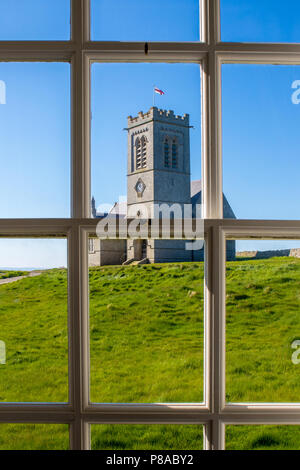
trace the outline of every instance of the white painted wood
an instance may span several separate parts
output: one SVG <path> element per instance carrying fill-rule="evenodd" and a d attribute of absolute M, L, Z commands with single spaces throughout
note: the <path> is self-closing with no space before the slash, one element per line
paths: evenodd
<path fill-rule="evenodd" d="M 0 422 L 27 422 L 66 423 L 70 425 L 70 444 L 72 449 L 90 449 L 90 423 L 142 423 L 205 424 L 204 448 L 208 450 L 224 449 L 225 424 L 300 424 L 300 404 L 225 404 L 225 238 L 300 239 L 300 221 L 234 220 L 223 220 L 222 215 L 221 67 L 223 63 L 300 64 L 300 44 L 220 43 L 220 9 L 218 0 L 199 0 L 201 15 L 201 42 L 181 43 L 149 43 L 147 56 L 145 52 L 145 44 L 140 42 L 108 42 L 90 41 L 90 0 L 72 0 L 71 41 L 0 41 L 0 61 L 65 61 L 71 63 L 72 103 L 72 128 L 71 203 L 72 211 L 70 219 L 0 219 L 0 237 L 68 237 L 69 281 L 68 285 L 69 311 L 69 403 L 36 404 L 24 403 L 0 403 Z M 205 305 L 204 404 L 89 404 L 89 334 L 88 311 L 88 265 L 87 242 L 88 234 L 95 234 L 97 221 L 90 219 L 90 67 L 96 61 L 105 63 L 112 62 L 160 62 L 197 63 L 201 65 L 202 81 L 202 165 L 206 246 L 205 275 Z"/>

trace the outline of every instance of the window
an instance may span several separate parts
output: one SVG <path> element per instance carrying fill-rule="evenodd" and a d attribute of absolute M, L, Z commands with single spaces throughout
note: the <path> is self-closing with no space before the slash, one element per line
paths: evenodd
<path fill-rule="evenodd" d="M 169 162 L 170 154 L 169 138 L 165 138 L 164 145 L 164 164 L 165 168 L 169 168 L 170 166 L 170 160 Z"/>
<path fill-rule="evenodd" d="M 143 136 L 141 140 L 141 162 L 142 168 L 146 168 L 147 166 L 147 142 L 146 137 Z"/>
<path fill-rule="evenodd" d="M 298 358 L 298 338 L 300 338 L 300 323 L 298 319 L 300 304 L 297 293 L 298 279 L 300 279 L 300 264 L 299 260 L 300 248 L 300 240 L 236 240 L 236 260 L 226 262 L 226 403 L 250 403 L 298 403 L 300 390 L 298 383 Z"/>
<path fill-rule="evenodd" d="M 147 167 L 147 141 L 145 136 L 140 137 L 142 138 L 137 138 L 135 144 L 135 148 L 136 156 L 135 161 L 136 159 L 136 170 L 143 169 Z"/>
<path fill-rule="evenodd" d="M 136 149 L 136 170 L 141 169 L 142 167 L 142 143 L 139 137 L 138 139 L 137 137 L 135 145 Z"/>
<path fill-rule="evenodd" d="M 50 450 L 69 450 L 69 429 L 67 425 L 55 424 L 12 424 L 0 423 L 0 450 Z"/>
<path fill-rule="evenodd" d="M 199 41 L 199 35 L 200 31 L 199 22 L 199 0 L 185 0 L 183 9 L 181 0 L 152 0 L 150 4 L 148 0 L 128 0 L 125 2 L 121 0 L 91 0 L 92 21 L 91 22 L 91 35 L 93 40 L 112 41 Z M 139 20 L 143 17 L 143 21 Z"/>
<path fill-rule="evenodd" d="M 177 168 L 178 166 L 178 152 L 177 143 L 175 139 L 174 138 L 172 145 L 172 168 Z"/>
<path fill-rule="evenodd" d="M 106 449 L 113 450 L 182 450 L 203 450 L 203 427 L 195 425 L 179 426 L 181 425 L 92 425 L 91 430 L 92 450 L 102 450 Z"/>
<path fill-rule="evenodd" d="M 0 8 L 0 40 L 31 40 L 35 41 L 40 40 L 70 40 L 70 0 L 28 0 L 24 1 L 14 0 L 2 0 Z"/>
<path fill-rule="evenodd" d="M 0 218 L 26 218 L 34 217 L 45 218 L 70 217 L 70 211 L 70 95 L 70 64 L 56 62 L 46 63 L 29 63 L 10 61 L 12 62 L 0 62 L 0 76 L 6 87 L 6 97 L 5 104 L 0 106 L 0 138 L 2 150 L 0 160 L 2 166 L 0 192 Z M 12 180 L 15 188 L 11 190 Z M 6 198 L 9 193 L 9 205 Z"/>
<path fill-rule="evenodd" d="M 281 0 L 220 0 L 221 8 L 221 37 L 223 41 L 254 42 L 259 42 L 296 43 L 300 41 L 299 32 L 299 18 L 300 8 L 297 0 L 289 0 L 289 7 L 284 9 Z"/>
<path fill-rule="evenodd" d="M 300 195 L 300 189 L 297 183 L 300 174 L 298 149 L 300 144 L 300 138 L 296 130 L 300 107 L 295 103 L 299 87 L 292 88 L 300 72 L 300 65 L 223 64 L 222 71 L 223 173 L 223 189 L 237 217 L 244 219 L 300 219 L 298 202 Z M 233 89 L 232 85 L 233 77 L 237 79 Z M 293 168 L 292 172 L 284 169 Z"/>
<path fill-rule="evenodd" d="M 28 403 L 35 402 L 51 403 L 56 402 L 67 403 L 69 399 L 68 380 L 68 333 L 67 288 L 68 281 L 67 270 L 67 245 L 66 240 L 53 239 L 7 238 L 1 237 L 0 242 L 1 274 L 0 279 L 1 340 L 5 345 L 5 359 L 1 367 L 0 397 L 2 402 Z"/>
<path fill-rule="evenodd" d="M 233 426 L 229 425 L 226 428 L 226 450 L 298 450 L 300 445 L 300 428 L 296 425 L 241 425 L 243 426 L 235 425 Z"/>
<path fill-rule="evenodd" d="M 203 263 L 182 263 L 185 252 L 182 240 L 171 240 L 177 247 L 178 263 L 164 263 L 164 258 L 168 258 L 171 245 L 166 245 L 166 240 L 149 240 L 149 248 L 146 240 L 135 240 L 132 247 L 133 257 L 137 260 L 160 257 L 160 263 L 121 266 L 117 258 L 123 256 L 126 240 L 102 240 L 101 267 L 97 266 L 94 255 L 90 256 L 89 279 L 90 371 L 90 400 L 92 404 L 99 403 L 203 403 L 203 287 L 204 269 Z M 151 300 L 145 303 L 145 297 Z M 192 251 L 189 255 L 192 262 Z M 130 246 L 133 240 L 128 240 Z M 127 432 L 130 437 L 130 427 Z M 100 289 L 102 294 L 99 299 Z"/>
<path fill-rule="evenodd" d="M 164 142 L 164 164 L 165 168 L 171 168 L 175 169 L 178 168 L 178 147 L 176 139 L 173 139 L 171 145 L 171 153 L 170 150 L 170 139 L 167 137 Z M 171 159 L 170 156 L 170 152 L 171 154 Z"/>
<path fill-rule="evenodd" d="M 240 8 L 240 3 L 216 0 L 152 2 L 151 15 L 146 17 L 135 9 L 138 16 L 127 14 L 124 1 L 71 1 L 71 36 L 65 23 L 44 31 L 49 9 L 57 21 L 66 20 L 68 8 L 59 16 L 62 1 L 48 2 L 43 18 L 37 14 L 33 18 L 29 10 L 18 10 L 26 26 L 23 35 L 19 36 L 0 25 L 0 121 L 7 125 L 14 120 L 5 103 L 13 103 L 17 95 L 13 96 L 4 81 L 20 86 L 20 67 L 35 67 L 41 80 L 35 90 L 37 99 L 46 85 L 42 70 L 47 69 L 48 80 L 55 67 L 59 78 L 44 102 L 61 108 L 48 130 L 45 114 L 36 117 L 45 124 L 44 134 L 31 132 L 32 142 L 26 147 L 26 165 L 20 156 L 31 188 L 18 195 L 19 210 L 10 211 L 10 202 L 18 190 L 11 161 L 12 149 L 18 147 L 18 136 L 12 126 L 6 136 L 7 159 L 1 187 L 8 189 L 1 198 L 0 236 L 7 244 L 18 240 L 31 239 L 33 244 L 51 238 L 50 242 L 67 243 L 68 255 L 54 273 L 51 262 L 50 276 L 33 277 L 38 293 L 47 295 L 43 318 L 48 320 L 32 338 L 30 326 L 22 323 L 22 312 L 34 311 L 37 321 L 41 321 L 37 314 L 40 299 L 26 291 L 26 306 L 22 296 L 14 298 L 13 291 L 23 285 L 6 283 L 8 266 L 13 277 L 12 265 L 1 265 L 2 291 L 10 291 L 10 304 L 1 296 L 2 307 L 0 313 L 6 320 L 5 338 L 1 338 L 0 374 L 12 365 L 26 380 L 26 370 L 31 371 L 42 360 L 44 387 L 32 391 L 33 379 L 39 380 L 37 369 L 23 391 L 11 376 L 10 389 L 0 389 L 0 448 L 8 448 L 6 436 L 29 436 L 18 440 L 19 448 L 68 448 L 67 437 L 71 449 L 105 448 L 110 438 L 125 431 L 107 426 L 128 426 L 134 436 L 141 434 L 135 426 L 142 426 L 143 445 L 151 447 L 147 435 L 161 440 L 156 448 L 165 448 L 165 428 L 160 426 L 171 426 L 166 432 L 179 436 L 185 426 L 187 439 L 183 445 L 201 448 L 200 437 L 204 434 L 204 450 L 221 450 L 226 447 L 225 434 L 229 448 L 241 448 L 242 435 L 247 434 L 246 445 L 261 449 L 266 443 L 281 447 L 280 433 L 290 434 L 286 445 L 299 448 L 298 435 L 293 438 L 285 426 L 300 425 L 300 398 L 292 386 L 297 382 L 298 332 L 292 329 L 299 294 L 295 291 L 298 282 L 294 263 L 285 259 L 271 267 L 276 286 L 263 285 L 258 297 L 260 309 L 249 313 L 252 302 L 247 296 L 255 291 L 258 280 L 246 281 L 244 275 L 255 277 L 254 267 L 260 264 L 253 260 L 227 261 L 236 265 L 229 271 L 225 256 L 226 240 L 232 248 L 235 240 L 292 241 L 292 251 L 300 238 L 300 220 L 283 207 L 277 220 L 267 220 L 266 211 L 259 215 L 259 203 L 251 209 L 251 219 L 239 219 L 227 200 L 225 186 L 229 180 L 233 193 L 238 184 L 242 188 L 236 193 L 236 207 L 239 207 L 239 196 L 243 197 L 246 167 L 237 159 L 232 166 L 238 178 L 228 179 L 228 160 L 235 157 L 227 150 L 230 123 L 227 119 L 233 109 L 235 115 L 233 134 L 239 140 L 243 137 L 237 131 L 249 118 L 242 99 L 239 99 L 240 85 L 244 82 L 237 67 L 300 66 L 299 29 L 296 23 L 298 16 L 283 2 L 276 2 L 276 11 L 271 8 L 263 10 L 274 26 L 274 12 L 284 29 L 283 34 L 275 26 L 269 35 L 264 22 L 262 35 L 251 27 L 260 20 L 252 20 L 248 32 L 244 30 L 245 16 L 241 18 L 237 9 L 233 17 L 225 4 Z M 192 393 L 187 402 L 168 404 L 163 399 L 160 404 L 140 402 L 136 393 L 127 403 L 93 403 L 93 381 L 89 385 L 90 365 L 93 373 L 93 361 L 102 361 L 97 352 L 105 354 L 105 368 L 101 370 L 105 378 L 107 396 L 114 396 L 116 389 L 110 388 L 111 350 L 120 346 L 117 336 L 106 343 L 101 336 L 103 326 L 97 312 L 105 309 L 106 321 L 114 321 L 117 313 L 111 304 L 103 305 L 102 287 L 110 299 L 125 279 L 122 272 L 111 271 L 102 284 L 89 282 L 89 236 L 96 237 L 97 224 L 105 212 L 91 219 L 91 151 L 94 144 L 90 136 L 103 130 L 95 121 L 100 115 L 104 126 L 120 116 L 114 112 L 118 92 L 113 80 L 117 79 L 117 66 L 131 63 L 133 68 L 144 65 L 137 94 L 148 78 L 146 65 L 194 67 L 199 81 L 199 66 L 201 70 L 201 88 L 192 100 L 201 115 L 201 126 L 188 123 L 188 116 L 182 116 L 181 126 L 202 135 L 202 150 L 193 152 L 193 165 L 199 165 L 202 158 L 201 182 L 198 181 L 195 195 L 201 199 L 205 237 L 205 269 L 195 260 L 195 271 L 188 273 L 187 279 L 204 287 L 203 329 L 199 328 L 199 334 L 203 333 L 204 351 L 202 360 L 182 365 L 195 393 L 201 375 L 201 363 L 204 369 L 203 400 Z M 164 169 L 177 168 L 172 174 L 175 189 L 182 156 L 181 138 L 168 129 L 158 139 L 161 174 L 171 173 Z M 264 387 L 250 391 L 247 367 L 265 372 L 262 362 L 266 354 L 271 358 L 266 368 L 273 368 L 273 359 L 280 354 L 278 347 L 288 361 L 288 353 L 295 353 L 295 363 L 280 363 L 280 373 L 288 378 L 285 385 L 281 377 L 274 394 L 270 382 L 278 380 L 274 371 L 267 371 L 267 397 L 264 398 Z M 243 350 L 241 366 L 233 365 L 234 357 L 240 354 L 237 344 L 247 327 L 247 337 L 239 342 L 245 348 L 244 340 L 249 340 L 251 354 L 263 342 L 262 332 L 266 323 L 271 321 L 279 343 L 270 343 L 266 352 L 262 346 L 260 356 L 248 362 Z M 91 114 L 91 83 L 94 86 L 93 66 L 102 70 L 113 62 L 117 63 L 115 74 L 101 87 L 107 109 L 113 114 L 103 113 L 100 102 Z M 151 139 L 142 139 L 141 133 L 132 148 L 131 168 L 141 170 L 150 166 L 152 145 Z M 27 211 L 28 192 L 38 208 L 39 198 L 45 196 L 43 189 L 61 203 L 52 205 L 52 211 Z M 285 313 L 285 325 L 277 307 L 268 304 L 272 295 L 279 301 L 284 287 L 291 287 L 285 292 L 293 319 Z M 33 106 L 24 90 L 15 119 L 30 128 L 26 106 Z M 47 360 L 54 361 L 58 386 L 50 397 L 51 374 L 45 375 Z M 38 343 L 38 334 L 45 339 L 49 334 L 58 346 L 51 356 Z M 289 103 L 295 91 L 294 117 L 299 110 L 297 70 L 290 85 Z M 107 187 L 119 186 L 114 178 L 113 140 L 110 138 L 110 161 L 107 164 L 112 169 Z M 181 263 L 164 277 L 178 283 L 185 273 Z M 191 99 L 190 86 L 183 87 L 176 68 L 173 77 L 184 101 L 185 93 Z M 67 140 L 58 148 L 68 133 L 68 110 L 71 109 L 71 165 L 68 164 L 69 146 Z M 13 14 L 11 5 L 17 2 L 3 2 L 0 23 Z M 289 155 L 282 155 L 282 168 L 292 176 L 295 174 Z M 52 173 L 42 164 L 43 176 L 35 171 L 35 162 L 48 164 L 53 153 Z M 160 323 L 171 313 L 167 295 L 161 313 Z M 36 342 L 33 344 L 18 344 L 17 337 L 23 334 Z M 232 301 L 235 307 L 241 306 L 246 316 L 237 318 L 232 311 Z M 130 70 L 124 82 L 126 93 L 136 72 Z M 143 177 L 139 192 L 146 196 L 150 183 Z M 185 299 L 196 302 L 198 290 L 185 292 Z M 122 263 L 124 237 L 119 233 L 119 262 Z M 51 103 L 55 93 L 65 91 L 63 102 Z M 152 91 L 144 95 L 143 107 L 151 107 Z M 91 285 L 94 295 L 89 327 L 89 290 Z M 259 104 L 261 87 L 246 105 Z M 236 94 L 232 109 L 224 85 Z M 99 256 L 99 246 L 104 240 L 95 239 L 93 257 Z M 181 315 L 182 334 L 190 325 L 184 314 Z M 109 249 L 114 237 L 107 231 L 103 237 Z M 12 317 L 4 313 L 9 311 L 17 317 L 19 323 L 8 325 Z M 44 284 L 48 282 L 55 288 L 50 297 Z M 68 213 L 68 197 L 65 195 L 70 182 L 70 218 Z M 4 258 L 16 256 L 14 251 L 3 250 Z M 147 344 L 149 354 L 156 354 L 153 342 Z M 158 19 L 156 7 L 157 3 L 165 10 Z M 31 143 L 34 147 L 36 160 L 27 158 L 30 155 Z M 45 139 L 44 152 L 34 146 Z M 14 337 L 14 348 L 2 346 Z M 27 279 L 15 281 L 29 285 L 28 272 L 24 274 Z M 260 144 L 266 145 L 266 135 L 260 134 Z M 50 262 L 56 250 L 46 250 Z M 96 349 L 89 351 L 89 334 Z M 10 68 L 15 68 L 9 79 L 4 76 Z M 172 14 L 160 4 L 172 5 Z M 279 325 L 283 333 L 279 338 L 275 327 Z M 70 67 L 70 84 L 64 81 Z M 134 382 L 134 367 L 130 370 L 131 381 Z M 71 89 L 70 109 L 66 98 Z M 145 427 L 151 422 L 152 427 L 150 435 Z M 133 22 L 123 27 L 125 17 Z M 292 348 L 286 349 L 286 342 L 291 341 Z M 121 119 L 117 128 L 125 128 Z M 158 336 L 160 333 L 156 328 L 151 333 Z M 241 285 L 247 292 L 237 292 Z M 290 394 L 279 388 L 287 386 Z M 130 440 L 120 441 L 125 447 Z M 254 2 L 264 9 L 263 2 Z M 225 76 L 232 66 L 232 75 Z M 226 284 L 229 272 L 231 285 Z M 147 234 L 135 239 L 147 239 Z M 58 318 L 52 319 L 54 309 Z M 184 29 L 180 26 L 184 15 Z M 261 42 L 243 43 L 242 40 Z M 171 32 L 166 24 L 174 26 Z M 240 42 L 222 42 L 221 39 Z M 276 119 L 270 111 L 269 118 Z M 156 27 L 157 20 L 163 27 Z M 151 301 L 145 296 L 144 303 Z"/>

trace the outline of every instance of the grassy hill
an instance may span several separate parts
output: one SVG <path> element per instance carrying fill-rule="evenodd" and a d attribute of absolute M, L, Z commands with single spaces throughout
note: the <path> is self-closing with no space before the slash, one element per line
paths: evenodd
<path fill-rule="evenodd" d="M 90 268 L 90 308 L 91 400 L 98 402 L 172 402 L 198 402 L 203 400 L 203 264 L 199 263 Z M 226 397 L 228 401 L 257 401 L 300 402 L 299 365 L 293 365 L 291 344 L 294 339 L 300 339 L 300 260 L 289 258 L 274 258 L 269 260 L 229 262 L 227 268 L 227 329 L 226 333 L 227 361 Z M 68 401 L 67 326 L 67 274 L 65 270 L 58 269 L 45 272 L 38 277 L 24 279 L 11 284 L 0 285 L 0 340 L 5 341 L 7 349 L 7 365 L 0 365 L 0 401 Z M 202 449 L 202 426 L 150 426 L 101 425 L 92 427 L 93 448 L 120 449 L 137 448 L 164 449 Z M 228 448 L 300 448 L 300 431 L 298 427 L 230 427 L 226 430 Z M 49 448 L 48 433 L 43 434 L 35 426 L 29 444 L 29 425 L 0 425 L 0 448 Z M 60 427 L 51 425 L 52 447 L 66 447 L 66 431 Z M 22 439 L 17 426 L 23 426 Z"/>
<path fill-rule="evenodd" d="M 91 400 L 99 402 L 125 402 L 129 403 L 166 402 L 198 402 L 203 400 L 203 265 L 171 264 L 142 266 L 91 268 L 90 273 L 91 387 Z"/>

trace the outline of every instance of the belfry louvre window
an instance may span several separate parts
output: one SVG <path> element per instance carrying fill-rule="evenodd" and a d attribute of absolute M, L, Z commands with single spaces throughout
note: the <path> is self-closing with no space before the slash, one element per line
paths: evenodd
<path fill-rule="evenodd" d="M 178 166 L 178 151 L 177 144 L 176 140 L 173 140 L 172 147 L 172 168 L 177 168 Z"/>
<path fill-rule="evenodd" d="M 145 136 L 141 137 L 143 138 L 137 138 L 136 141 L 135 145 L 136 149 L 136 170 L 144 168 L 148 167 L 147 166 L 147 140 Z"/>
<path fill-rule="evenodd" d="M 164 142 L 164 164 L 165 168 L 169 168 L 170 166 L 170 149 L 169 140 L 167 137 Z"/>
<path fill-rule="evenodd" d="M 142 168 L 142 143 L 139 137 L 138 139 L 137 137 L 136 142 L 136 168 L 137 170 Z"/>
<path fill-rule="evenodd" d="M 48 237 L 55 247 L 65 242 L 65 268 L 57 266 L 49 273 L 40 270 L 36 257 L 23 261 L 24 271 L 17 281 L 8 281 L 5 267 L 15 265 L 1 262 L 0 331 L 0 375 L 10 375 L 8 395 L 0 394 L 0 446 L 9 450 L 13 439 L 21 449 L 45 447 L 66 448 L 68 432 L 70 450 L 87 450 L 91 448 L 91 426 L 93 447 L 101 448 L 108 442 L 117 443 L 116 433 L 122 433 L 122 445 L 132 424 L 132 437 L 148 436 L 146 426 L 159 426 L 161 436 L 176 436 L 176 426 L 199 448 L 203 428 L 205 451 L 226 449 L 225 430 L 229 449 L 235 446 L 256 448 L 269 443 L 275 445 L 286 432 L 296 432 L 300 422 L 300 398 L 297 386 L 299 330 L 297 325 L 300 221 L 295 208 L 299 203 L 298 187 L 291 186 L 290 199 L 278 213 L 288 216 L 277 220 L 265 204 L 262 218 L 260 205 L 252 203 L 257 181 L 261 182 L 259 197 L 267 199 L 267 177 L 262 178 L 265 161 L 273 168 L 274 147 L 268 147 L 263 131 L 249 159 L 255 154 L 257 166 L 245 171 L 243 164 L 249 136 L 266 127 L 252 104 L 268 103 L 267 95 L 258 87 L 257 96 L 244 98 L 245 86 L 235 88 L 235 83 L 242 83 L 252 70 L 251 94 L 258 69 L 263 74 L 265 66 L 276 67 L 276 87 L 273 94 L 281 105 L 277 112 L 282 124 L 288 108 L 297 135 L 299 97 L 300 27 L 290 27 L 299 20 L 299 2 L 275 2 L 263 2 L 223 0 L 153 0 L 147 3 L 145 20 L 152 31 L 147 39 L 144 24 L 131 15 L 123 0 L 71 0 L 71 36 L 69 29 L 68 8 L 60 13 L 66 16 L 58 35 L 48 31 L 41 35 L 46 10 L 24 10 L 22 21 L 29 19 L 25 35 L 14 34 L 18 23 L 9 31 L 4 29 L 4 18 L 14 18 L 10 0 L 2 1 L 0 24 L 0 114 L 1 144 L 11 138 L 0 158 L 3 180 L 12 194 L 7 205 L 1 197 L 0 239 L 33 241 L 35 246 Z M 152 142 L 156 140 L 159 153 L 160 184 L 164 185 L 166 169 L 172 172 L 172 183 L 163 187 L 163 200 L 167 200 L 169 188 L 180 196 L 181 180 L 190 193 L 181 203 L 201 204 L 205 261 L 183 262 L 171 267 L 144 265 L 104 269 L 90 268 L 88 263 L 89 237 L 94 237 L 94 258 L 103 247 L 109 252 L 112 239 L 119 244 L 118 264 L 123 264 L 123 246 L 127 247 L 127 235 L 106 233 L 103 239 L 95 238 L 100 221 L 109 214 L 130 224 L 120 202 L 91 216 L 91 180 L 97 177 L 91 173 L 91 119 L 94 102 L 100 110 L 94 131 L 100 134 L 108 121 L 129 129 L 116 113 L 106 115 L 101 112 L 101 100 L 91 99 L 91 68 L 95 62 L 106 64 L 174 65 L 173 79 L 165 82 L 162 68 L 154 81 L 165 92 L 151 108 L 154 80 L 149 80 L 145 68 L 138 87 L 130 88 L 132 75 L 127 72 L 126 112 L 138 113 L 133 99 L 138 96 L 151 111 L 138 117 L 141 132 L 132 131 L 128 148 L 132 149 L 128 167 L 132 170 L 146 170 L 131 190 L 132 199 L 146 199 L 149 189 Z M 16 131 L 6 132 L 8 121 L 18 120 L 19 128 L 33 129 L 24 111 L 32 105 L 31 98 L 22 102 L 15 113 L 10 106 L 19 104 L 7 71 L 18 62 L 11 76 L 16 79 L 21 62 L 38 70 L 50 69 L 48 80 L 56 67 L 58 85 L 42 96 L 44 107 L 58 99 L 57 92 L 70 90 L 70 101 L 59 102 L 71 114 L 71 124 L 65 116 L 65 128 L 54 113 L 37 117 L 45 128 L 31 134 L 39 145 L 52 136 L 56 158 L 63 171 L 53 181 L 61 188 L 59 193 L 50 188 L 48 166 L 51 157 L 47 146 L 21 162 L 32 180 L 31 213 L 21 197 L 14 198 L 14 188 L 23 175 L 17 165 L 12 169 L 12 151 L 20 155 Z M 191 148 L 191 166 L 202 166 L 201 177 L 190 186 L 188 165 L 181 173 L 181 159 L 187 157 L 179 145 L 188 139 L 185 95 L 191 93 L 178 78 L 175 64 L 197 66 L 196 77 L 201 70 L 201 87 L 193 98 L 201 112 L 201 152 Z M 151 366 L 151 354 L 157 359 L 163 375 L 172 365 L 177 382 L 167 383 L 169 393 L 157 404 L 161 396 L 151 373 L 143 383 L 143 359 Z M 163 280 L 163 304 L 157 306 L 155 297 L 143 296 L 143 308 L 138 309 L 135 304 L 145 285 L 153 290 L 152 275 Z M 258 3 L 270 25 L 279 24 L 286 29 L 280 35 L 259 24 L 255 10 L 250 24 L 244 10 L 238 13 L 243 4 L 252 8 Z M 139 362 L 139 388 L 133 396 L 126 390 L 126 360 Z M 188 304 L 196 320 L 197 336 L 194 349 L 196 356 L 185 357 L 191 322 L 184 306 Z M 235 202 L 244 197 L 246 218 L 239 220 L 230 208 L 226 196 L 231 187 L 235 192 Z M 166 364 L 164 353 L 157 355 L 157 339 L 162 337 L 161 327 L 167 328 L 173 349 Z M 148 243 L 146 255 L 142 242 L 147 235 L 132 240 L 131 253 L 149 256 L 153 243 L 160 245 L 161 233 Z M 285 160 L 285 173 L 279 160 L 275 182 L 286 176 L 284 194 L 288 192 L 288 183 L 299 169 Z M 257 250 L 242 244 L 236 260 L 226 260 L 226 245 L 257 241 Z M 137 356 L 136 346 L 144 339 L 138 330 L 144 310 L 149 316 L 141 329 L 147 340 L 147 357 Z M 127 322 L 132 311 L 136 342 L 126 356 L 128 349 Z M 103 99 L 115 103 L 116 75 L 112 73 Z M 122 323 L 115 321 L 120 284 L 126 289 L 126 302 L 121 303 Z M 98 391 L 107 392 L 106 403 L 92 401 L 90 378 Z M 112 201 L 120 184 L 113 172 L 112 180 L 104 181 Z M 98 175 L 105 171 L 106 145 L 100 145 Z M 164 108 L 171 110 L 173 94 L 180 96 L 181 105 L 163 120 Z M 71 128 L 71 161 L 68 165 L 68 144 L 56 146 Z M 262 240 L 268 244 L 267 252 L 282 252 L 273 259 L 259 252 Z M 49 266 L 58 249 L 47 246 L 43 252 Z M 125 371 L 121 378 L 111 360 L 112 354 L 116 354 Z M 177 308 L 180 319 L 178 333 L 168 316 Z M 156 13 L 163 3 L 168 5 L 158 30 Z M 251 181 L 252 194 L 245 200 L 243 178 Z M 151 113 L 156 115 L 157 133 L 155 140 L 151 135 Z M 135 366 L 127 377 L 134 389 L 137 380 Z M 37 108 L 44 84 L 35 87 Z M 58 345 L 52 360 L 58 355 L 57 362 L 48 361 L 53 344 Z M 40 203 L 46 184 L 52 197 Z M 198 318 L 199 298 L 204 306 L 203 322 Z M 203 376 L 196 352 L 203 350 Z M 110 158 L 110 168 L 127 164 Z M 181 21 L 186 8 L 188 23 L 182 29 Z M 177 399 L 178 384 L 187 391 Z M 16 254 L 8 246 L 0 255 Z M 89 347 L 90 331 L 94 349 L 91 357 Z M 286 124 L 285 145 L 291 145 Z M 105 328 L 111 336 L 110 344 L 103 335 Z M 20 374 L 20 383 L 13 378 L 14 369 Z M 262 78 L 266 90 L 273 81 Z M 174 29 L 169 36 L 165 18 Z M 123 151 L 128 142 L 124 132 L 122 138 Z M 171 233 L 168 242 L 177 242 L 175 233 Z M 32 298 L 32 285 L 41 294 Z M 281 73 L 281 66 L 291 67 L 285 75 Z M 36 171 L 37 154 L 41 162 L 38 175 Z M 30 376 L 38 382 L 39 387 L 32 387 Z M 50 373 L 38 375 L 37 366 Z M 36 317 L 28 318 L 34 304 Z M 49 383 L 54 390 L 54 398 L 49 396 Z M 184 276 L 194 287 L 181 283 Z M 68 2 L 55 1 L 59 9 Z M 179 123 L 181 136 L 173 130 Z M 182 342 L 178 350 L 177 340 L 180 333 Z M 107 389 L 100 388 L 104 376 Z M 172 135 L 178 136 L 175 150 Z M 5 292 L 11 304 L 3 302 Z M 39 28 L 30 27 L 32 18 Z M 58 376 L 61 366 L 65 380 Z M 44 80 L 38 71 L 34 78 Z M 132 402 L 143 396 L 143 403 Z M 69 87 L 63 82 L 68 75 Z"/>
<path fill-rule="evenodd" d="M 147 141 L 145 136 L 143 136 L 141 140 L 141 162 L 142 168 L 146 168 L 147 166 Z"/>

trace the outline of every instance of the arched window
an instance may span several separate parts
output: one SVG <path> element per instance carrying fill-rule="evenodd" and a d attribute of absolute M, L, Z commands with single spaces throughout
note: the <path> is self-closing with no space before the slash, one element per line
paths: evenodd
<path fill-rule="evenodd" d="M 142 168 L 146 168 L 147 166 L 147 140 L 145 136 L 143 136 L 141 140 L 141 160 Z"/>
<path fill-rule="evenodd" d="M 164 145 L 164 166 L 167 168 L 171 167 L 170 166 L 169 154 L 170 152 L 169 139 L 167 138 L 165 138 Z"/>
<path fill-rule="evenodd" d="M 178 166 L 178 151 L 176 139 L 174 139 L 172 143 L 172 168 L 177 168 Z"/>
<path fill-rule="evenodd" d="M 135 143 L 136 151 L 136 170 L 142 169 L 147 167 L 147 140 L 145 136 L 144 135 L 141 139 L 137 138 Z"/>
<path fill-rule="evenodd" d="M 135 161 L 136 159 L 136 170 L 141 169 L 142 167 L 142 147 L 140 138 L 137 138 L 135 144 L 136 156 Z"/>

